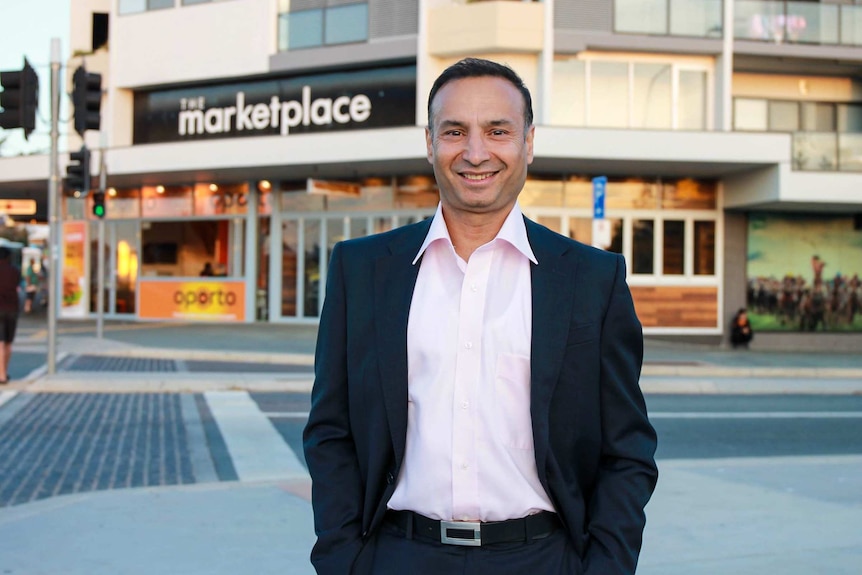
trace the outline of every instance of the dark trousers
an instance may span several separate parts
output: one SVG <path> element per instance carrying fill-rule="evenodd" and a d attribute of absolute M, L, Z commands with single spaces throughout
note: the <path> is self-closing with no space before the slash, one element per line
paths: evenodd
<path fill-rule="evenodd" d="M 369 540 L 359 557 L 352 575 L 578 575 L 582 573 L 581 560 L 572 546 L 564 529 L 559 529 L 546 538 L 524 543 L 506 543 L 480 547 L 469 547 L 448 545 L 420 538 L 407 539 L 396 527 L 384 524 L 375 537 Z"/>

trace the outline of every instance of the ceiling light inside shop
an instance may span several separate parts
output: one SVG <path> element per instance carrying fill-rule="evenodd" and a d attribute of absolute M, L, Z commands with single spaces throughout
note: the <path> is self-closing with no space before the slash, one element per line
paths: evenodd
<path fill-rule="evenodd" d="M 107 189 L 107 194 L 112 197 L 114 197 L 117 195 L 117 191 L 116 188 L 112 187 L 111 187 Z"/>
<path fill-rule="evenodd" d="M 218 185 L 213 183 L 214 184 L 210 184 L 209 187 L 210 191 L 214 192 L 218 191 Z"/>
<path fill-rule="evenodd" d="M 258 189 L 265 192 L 271 190 L 272 185 L 270 181 L 268 180 L 260 180 L 258 184 Z"/>
<path fill-rule="evenodd" d="M 165 192 L 165 188 L 163 185 L 160 185 L 156 186 L 156 191 L 158 194 L 162 194 Z"/>

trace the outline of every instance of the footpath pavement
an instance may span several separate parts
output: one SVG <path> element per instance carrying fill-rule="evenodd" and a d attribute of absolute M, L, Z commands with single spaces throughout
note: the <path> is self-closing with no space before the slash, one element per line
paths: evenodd
<path fill-rule="evenodd" d="M 136 324 L 106 321 L 102 338 L 94 337 L 93 322 L 60 322 L 58 338 L 58 372 L 50 375 L 42 367 L 0 389 L 0 429 L 28 398 L 40 392 L 193 392 L 202 394 L 221 430 L 238 478 L 220 482 L 199 457 L 196 484 L 118 489 L 58 496 L 0 508 L 0 573 L 7 575 L 131 575 L 312 574 L 307 557 L 314 540 L 310 504 L 310 480 L 294 450 L 277 439 L 269 420 L 248 399 L 250 391 L 308 391 L 316 330 L 313 326 Z M 648 521 L 640 567 L 640 575 L 755 574 L 859 574 L 862 555 L 862 455 L 660 461 L 660 485 L 647 509 Z M 647 393 L 757 393 L 862 394 L 862 354 L 810 354 L 728 350 L 647 340 L 643 385 Z M 35 320 L 23 322 L 15 353 L 45 353 L 45 327 Z"/>

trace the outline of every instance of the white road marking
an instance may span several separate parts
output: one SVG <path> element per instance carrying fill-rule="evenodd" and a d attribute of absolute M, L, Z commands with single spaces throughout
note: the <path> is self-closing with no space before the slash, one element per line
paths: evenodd
<path fill-rule="evenodd" d="M 309 478 L 308 472 L 267 417 L 259 408 L 255 401 L 244 391 L 207 391 L 204 396 L 223 437 L 239 479 L 243 481 L 253 481 L 300 478 Z"/>
<path fill-rule="evenodd" d="M 786 411 L 776 412 L 705 412 L 649 412 L 650 419 L 835 419 L 862 418 L 862 411 L 835 411 L 831 412 L 821 411 L 798 411 L 790 412 Z"/>
<path fill-rule="evenodd" d="M 0 406 L 8 402 L 17 395 L 17 391 L 8 390 L 10 391 L 0 391 Z"/>

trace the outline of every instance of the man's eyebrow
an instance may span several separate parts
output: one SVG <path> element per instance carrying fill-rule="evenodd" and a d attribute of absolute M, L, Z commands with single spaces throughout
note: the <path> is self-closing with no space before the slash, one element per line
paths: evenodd
<path fill-rule="evenodd" d="M 457 120 L 453 120 L 441 120 L 438 127 L 441 129 L 452 128 L 463 128 L 467 123 Z M 508 119 L 499 119 L 486 122 L 486 126 L 495 127 L 503 127 L 516 125 L 516 123 Z"/>

